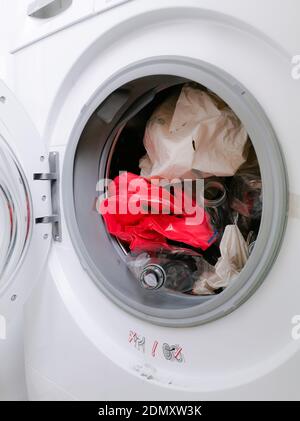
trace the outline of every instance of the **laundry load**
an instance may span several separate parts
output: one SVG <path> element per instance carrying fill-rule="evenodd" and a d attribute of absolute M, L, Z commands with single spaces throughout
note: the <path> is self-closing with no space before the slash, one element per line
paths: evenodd
<path fill-rule="evenodd" d="M 144 144 L 147 154 L 140 161 L 141 175 L 145 177 L 160 176 L 171 180 L 175 178 L 204 178 L 212 175 L 219 176 L 233 176 L 240 166 L 246 161 L 249 145 L 247 141 L 248 136 L 244 127 L 234 112 L 214 95 L 206 92 L 196 85 L 185 84 L 180 93 L 171 95 L 160 105 L 155 110 L 147 124 L 144 136 Z"/>
<path fill-rule="evenodd" d="M 196 83 L 177 85 L 165 91 L 159 91 L 155 98 L 126 123 L 118 133 L 110 166 L 110 173 L 113 180 L 108 186 L 98 208 L 103 217 L 108 232 L 118 239 L 127 253 L 127 266 L 140 286 L 147 290 L 168 290 L 191 295 L 210 295 L 220 293 L 235 280 L 245 265 L 256 243 L 261 221 L 263 202 L 263 191 L 259 164 L 255 150 L 242 123 L 230 108 L 216 95 Z M 133 174 L 140 171 L 140 175 Z"/>
<path fill-rule="evenodd" d="M 98 209 L 104 220 L 109 233 L 128 244 L 131 250 L 150 250 L 162 247 L 168 249 L 170 240 L 179 242 L 205 250 L 216 241 L 217 235 L 210 223 L 210 219 L 207 212 L 181 190 L 172 194 L 166 189 L 152 183 L 144 178 L 124 171 L 108 185 L 108 197 L 102 200 Z"/>
<path fill-rule="evenodd" d="M 247 262 L 249 255 L 248 246 L 236 224 L 226 226 L 220 245 L 220 250 L 221 256 L 214 268 L 207 264 L 203 268 L 203 262 L 201 262 L 202 266 L 198 270 L 199 274 L 199 278 L 196 282 L 193 288 L 193 292 L 198 295 L 205 295 L 214 293 L 214 291 L 228 286 L 229 282 L 233 280 L 241 271 Z"/>

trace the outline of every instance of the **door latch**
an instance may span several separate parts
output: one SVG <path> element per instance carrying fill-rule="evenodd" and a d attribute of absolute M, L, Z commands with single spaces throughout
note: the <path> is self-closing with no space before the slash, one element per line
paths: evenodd
<path fill-rule="evenodd" d="M 54 241 L 62 242 L 61 217 L 60 213 L 59 182 L 59 152 L 50 152 L 49 157 L 49 165 L 50 173 L 36 173 L 33 175 L 33 179 L 39 181 L 50 181 L 51 191 L 52 215 L 44 216 L 36 218 L 35 221 L 38 224 L 42 223 L 47 224 L 52 223 L 52 234 Z"/>

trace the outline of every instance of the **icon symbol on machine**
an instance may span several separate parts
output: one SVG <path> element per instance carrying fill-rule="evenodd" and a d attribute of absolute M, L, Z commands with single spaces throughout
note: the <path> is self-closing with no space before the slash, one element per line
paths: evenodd
<path fill-rule="evenodd" d="M 160 357 L 158 356 L 162 355 L 166 361 L 174 362 L 183 363 L 185 360 L 182 346 L 178 345 L 179 344 L 172 345 L 165 343 L 160 347 L 159 341 L 155 340 L 152 344 L 152 347 L 150 351 L 153 358 Z M 146 340 L 145 336 L 143 336 L 134 331 L 129 332 L 128 342 L 133 345 L 136 350 L 145 354 L 146 352 Z"/>
<path fill-rule="evenodd" d="M 154 358 L 156 355 L 158 345 L 158 341 L 154 341 L 152 348 L 152 352 L 151 353 Z"/>
<path fill-rule="evenodd" d="M 137 334 L 136 332 L 130 331 L 129 334 L 129 343 L 133 343 L 135 348 L 139 351 L 145 353 L 145 346 L 146 340 L 145 342 L 145 337 Z"/>
<path fill-rule="evenodd" d="M 180 363 L 184 362 L 184 356 L 182 352 L 182 347 L 179 345 L 178 344 L 174 345 L 169 345 L 168 343 L 164 343 L 162 348 L 163 350 L 163 354 L 166 360 L 179 362 Z"/>

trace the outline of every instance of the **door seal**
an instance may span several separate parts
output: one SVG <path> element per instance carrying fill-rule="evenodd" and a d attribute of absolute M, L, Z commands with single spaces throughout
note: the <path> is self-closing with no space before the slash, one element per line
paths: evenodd
<path fill-rule="evenodd" d="M 36 224 L 44 223 L 45 224 L 52 223 L 52 232 L 53 240 L 61 243 L 62 239 L 61 219 L 60 210 L 59 183 L 59 152 L 50 152 L 49 157 L 49 163 L 50 173 L 37 173 L 33 174 L 33 179 L 39 181 L 49 181 L 51 188 L 51 193 L 52 215 L 43 216 L 35 219 Z"/>

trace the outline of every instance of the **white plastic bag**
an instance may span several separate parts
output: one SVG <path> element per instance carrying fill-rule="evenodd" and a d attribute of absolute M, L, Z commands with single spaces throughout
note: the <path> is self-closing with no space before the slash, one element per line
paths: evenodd
<path fill-rule="evenodd" d="M 239 229 L 237 225 L 233 224 L 234 225 L 226 225 L 223 236 L 220 244 L 220 248 L 221 256 L 217 263 L 215 267 L 216 273 L 223 281 L 225 286 L 227 286 L 229 281 L 235 276 L 238 275 L 245 265 L 249 257 L 248 248 L 247 244 Z"/>
<path fill-rule="evenodd" d="M 212 294 L 216 290 L 220 288 L 224 288 L 228 286 L 229 282 L 233 280 L 241 271 L 245 265 L 249 257 L 248 246 L 237 225 L 226 225 L 220 245 L 221 256 L 215 266 L 214 271 L 212 270 L 201 273 L 194 286 L 193 291 L 195 294 L 202 295 Z"/>
<path fill-rule="evenodd" d="M 210 175 L 223 176 L 232 176 L 245 161 L 247 157 L 247 133 L 240 121 L 231 109 L 213 95 L 207 93 L 196 87 L 186 84 L 182 89 L 180 95 L 174 95 L 167 98 L 154 112 L 147 124 L 144 137 L 144 143 L 147 153 L 140 161 L 141 175 L 146 177 L 159 176 L 170 180 L 176 178 L 203 178 Z"/>

